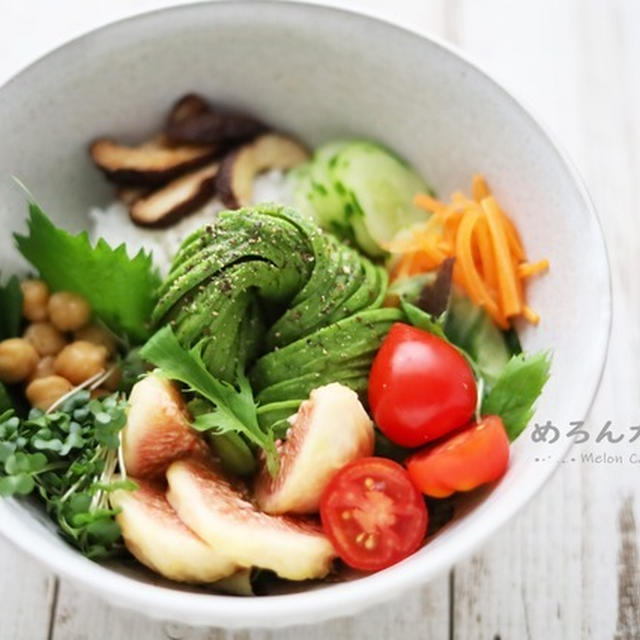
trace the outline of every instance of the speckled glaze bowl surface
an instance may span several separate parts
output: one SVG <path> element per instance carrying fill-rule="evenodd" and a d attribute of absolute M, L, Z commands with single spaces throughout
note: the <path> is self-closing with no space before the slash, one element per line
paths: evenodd
<path fill-rule="evenodd" d="M 606 352 L 610 318 L 609 279 L 605 250 L 595 213 L 575 173 L 544 130 L 514 98 L 480 70 L 444 45 L 367 17 L 317 6 L 256 2 L 231 2 L 185 6 L 156 12 L 113 24 L 73 41 L 29 67 L 0 90 L 0 268 L 3 272 L 20 266 L 9 232 L 23 227 L 26 202 L 10 176 L 19 176 L 53 218 L 71 229 L 84 228 L 89 207 L 106 203 L 112 193 L 87 159 L 87 140 L 106 132 L 135 139 L 151 132 L 175 97 L 194 89 L 219 102 L 245 109 L 315 145 L 338 136 L 362 136 L 382 141 L 407 158 L 443 195 L 468 184 L 473 171 L 485 172 L 500 201 L 515 219 L 531 256 L 550 258 L 551 272 L 530 287 L 531 304 L 544 318 L 538 328 L 523 327 L 522 338 L 526 350 L 553 349 L 553 373 L 533 419 L 563 424 L 586 416 L 597 387 Z M 390 569 L 346 583 L 321 585 L 309 590 L 252 599 L 216 595 L 159 581 L 148 572 L 125 565 L 102 566 L 85 559 L 57 536 L 37 506 L 15 501 L 0 501 L 0 532 L 54 570 L 117 605 L 158 618 L 219 627 L 277 627 L 352 614 L 392 598 L 448 569 L 513 516 L 547 480 L 567 450 L 567 439 L 545 445 L 532 442 L 529 430 L 514 444 L 509 472 L 495 488 L 475 496 L 440 533 L 415 555 Z"/>

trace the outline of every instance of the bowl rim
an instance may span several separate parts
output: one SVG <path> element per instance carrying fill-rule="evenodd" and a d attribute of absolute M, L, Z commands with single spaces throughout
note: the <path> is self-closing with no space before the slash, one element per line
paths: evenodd
<path fill-rule="evenodd" d="M 110 603 L 157 619 L 172 620 L 197 625 L 213 625 L 230 629 L 257 627 L 283 627 L 295 624 L 310 624 L 358 612 L 384 602 L 433 579 L 467 557 L 527 505 L 560 466 L 560 462 L 573 445 L 570 439 L 563 446 L 554 448 L 553 464 L 544 467 L 536 479 L 525 486 L 519 500 L 506 503 L 490 522 L 485 518 L 479 523 L 474 536 L 467 536 L 458 547 L 455 561 L 441 553 L 436 562 L 431 561 L 427 576 L 420 571 L 421 559 L 407 559 L 414 564 L 413 571 L 395 571 L 391 569 L 319 590 L 308 590 L 300 593 L 247 598 L 209 593 L 186 592 L 168 587 L 141 582 L 88 559 L 76 552 L 73 564 L 59 553 L 58 547 L 13 515 L 23 510 L 16 499 L 0 500 L 0 533 L 18 547 L 37 559 L 54 572 L 84 586 Z M 220 0 L 216 2 L 202 0 L 142 12 L 110 22 L 76 36 L 40 56 L 14 74 L 0 86 L 0 92 L 62 52 L 81 45 L 99 33 L 164 14 L 169 18 L 173 13 L 208 10 L 215 6 L 238 7 L 241 11 L 251 7 L 277 6 L 285 12 L 290 9 L 325 15 L 347 16 L 365 23 L 372 23 L 412 38 L 417 44 L 426 41 L 464 63 L 513 104 L 546 140 L 561 162 L 571 179 L 589 218 L 595 223 L 594 238 L 600 251 L 599 270 L 605 277 L 602 284 L 598 340 L 592 344 L 592 352 L 597 355 L 597 374 L 592 376 L 583 418 L 590 412 L 604 373 L 612 325 L 612 279 L 609 258 L 601 221 L 581 176 L 563 147 L 531 107 L 474 62 L 458 47 L 425 30 L 418 31 L 358 11 L 296 0 Z"/>

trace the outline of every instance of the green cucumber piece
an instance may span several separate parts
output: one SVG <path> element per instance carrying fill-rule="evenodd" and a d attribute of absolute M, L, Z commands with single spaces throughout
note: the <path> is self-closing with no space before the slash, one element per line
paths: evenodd
<path fill-rule="evenodd" d="M 353 141 L 336 155 L 331 165 L 331 177 L 336 191 L 354 207 L 354 219 L 362 215 L 362 224 L 359 228 L 359 238 L 367 243 L 369 238 L 377 246 L 377 256 L 385 244 L 389 241 L 401 230 L 428 219 L 428 214 L 414 205 L 413 200 L 416 194 L 422 192 L 431 192 L 430 188 L 416 172 L 391 152 L 376 144 L 363 141 Z"/>

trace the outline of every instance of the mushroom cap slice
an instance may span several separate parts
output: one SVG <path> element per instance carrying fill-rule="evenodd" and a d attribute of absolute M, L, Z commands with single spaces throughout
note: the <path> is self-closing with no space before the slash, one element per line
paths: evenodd
<path fill-rule="evenodd" d="M 289 169 L 305 162 L 310 157 L 307 149 L 297 141 L 290 137 L 277 133 L 267 133 L 258 137 L 253 141 L 244 145 L 229 153 L 224 159 L 220 168 L 216 184 L 218 192 L 224 204 L 231 208 L 238 208 L 252 204 L 253 181 L 259 173 L 272 169 Z"/>
<path fill-rule="evenodd" d="M 266 126 L 258 120 L 248 115 L 237 112 L 218 110 L 210 107 L 204 108 L 206 104 L 199 96 L 197 103 L 193 96 L 182 98 L 182 104 L 177 104 L 171 114 L 165 130 L 169 139 L 177 143 L 206 144 L 230 144 L 242 142 L 252 138 L 266 130 Z"/>
<path fill-rule="evenodd" d="M 105 174 L 109 179 L 119 184 L 139 186 L 153 186 L 162 184 L 185 172 L 201 166 L 215 157 L 219 148 L 214 145 L 190 145 L 170 146 L 164 136 L 157 136 L 150 140 L 137 146 L 122 145 L 109 138 L 99 138 L 90 145 L 90 154 L 93 161 Z"/>
<path fill-rule="evenodd" d="M 167 127 L 169 128 L 203 113 L 209 112 L 211 108 L 208 102 L 196 93 L 187 93 L 175 102 L 168 115 L 167 120 Z"/>
<path fill-rule="evenodd" d="M 166 227 L 176 222 L 181 218 L 195 211 L 206 203 L 215 194 L 216 186 L 216 178 L 219 167 L 219 162 L 209 164 L 202 168 L 177 178 L 145 197 L 140 197 L 132 203 L 129 209 L 130 216 L 133 222 L 140 226 L 161 228 Z"/>

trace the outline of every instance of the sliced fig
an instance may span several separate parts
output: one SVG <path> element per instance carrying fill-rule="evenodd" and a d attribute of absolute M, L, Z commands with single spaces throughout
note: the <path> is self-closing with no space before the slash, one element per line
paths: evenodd
<path fill-rule="evenodd" d="M 219 163 L 211 163 L 200 169 L 177 178 L 145 197 L 140 198 L 131 205 L 129 211 L 132 221 L 139 226 L 152 227 L 166 227 L 176 222 L 181 218 L 195 211 L 206 203 L 215 193 L 215 180 L 219 167 Z"/>
<path fill-rule="evenodd" d="M 166 499 L 165 487 L 163 483 L 146 481 L 137 479 L 138 489 L 133 491 L 121 490 L 114 491 L 110 496 L 111 506 L 122 509 L 115 519 L 120 527 L 127 548 L 141 563 L 167 578 L 178 581 L 193 583 L 210 583 L 232 575 L 237 567 L 231 560 L 217 552 L 185 526 Z"/>
<path fill-rule="evenodd" d="M 208 162 L 216 156 L 218 149 L 215 145 L 190 145 L 170 146 L 165 136 L 157 136 L 150 140 L 137 146 L 122 145 L 109 138 L 99 138 L 90 145 L 90 154 L 93 161 L 105 174 L 107 178 L 119 184 L 139 186 L 154 186 L 162 184 L 185 172 L 199 167 Z"/>
<path fill-rule="evenodd" d="M 258 505 L 263 511 L 273 514 L 294 513 L 305 514 L 317 512 L 322 493 L 335 473 L 347 463 L 357 458 L 373 455 L 374 433 L 373 424 L 354 391 L 339 383 L 332 383 L 313 390 L 309 399 L 301 404 L 296 415 L 292 417 L 285 442 L 280 448 L 280 467 L 277 476 L 272 478 L 264 466 L 258 475 L 255 486 L 255 498 Z"/>
<path fill-rule="evenodd" d="M 197 94 L 193 93 L 188 93 L 183 96 L 174 104 L 169 113 L 167 120 L 167 127 L 171 127 L 203 113 L 209 112 L 211 108 L 208 102 L 203 98 Z"/>
<path fill-rule="evenodd" d="M 177 459 L 190 455 L 206 455 L 208 450 L 205 444 L 190 425 L 190 417 L 180 393 L 173 383 L 156 373 L 148 375 L 133 386 L 129 399 L 129 407 L 126 424 L 122 432 L 122 438 L 124 461 L 128 474 L 138 478 L 161 478 L 170 464 Z"/>
<path fill-rule="evenodd" d="M 255 566 L 273 571 L 283 578 L 294 580 L 303 580 L 323 577 L 328 573 L 335 554 L 333 547 L 318 525 L 309 519 L 267 515 L 257 510 L 242 489 L 232 484 L 215 468 L 197 460 L 185 459 L 172 464 L 166 473 L 169 486 L 167 499 L 184 523 L 211 546 L 243 567 Z"/>
<path fill-rule="evenodd" d="M 242 142 L 252 138 L 266 130 L 266 126 L 258 120 L 243 113 L 214 109 L 208 106 L 204 108 L 205 103 L 200 97 L 198 105 L 192 96 L 187 100 L 185 96 L 174 108 L 170 116 L 165 131 L 170 140 L 179 143 L 204 144 L 232 144 Z"/>
<path fill-rule="evenodd" d="M 220 168 L 216 185 L 220 196 L 224 204 L 232 209 L 250 205 L 252 201 L 253 185 L 254 178 L 261 172 L 271 169 L 288 169 L 296 166 L 306 161 L 309 156 L 307 149 L 291 137 L 276 133 L 266 133 L 228 154 L 224 159 Z"/>

